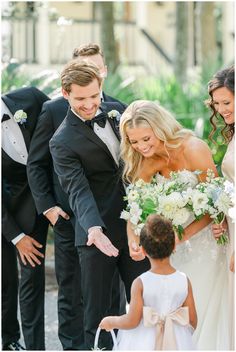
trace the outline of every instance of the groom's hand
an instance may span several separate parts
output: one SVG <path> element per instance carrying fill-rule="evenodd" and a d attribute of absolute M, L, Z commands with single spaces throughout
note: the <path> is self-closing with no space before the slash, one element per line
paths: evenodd
<path fill-rule="evenodd" d="M 116 257 L 117 256 L 119 252 L 117 248 L 114 246 L 112 244 L 108 237 L 105 235 L 104 234 L 100 228 L 96 227 L 89 229 L 88 239 L 87 244 L 87 246 L 91 246 L 93 244 L 102 252 L 108 256 L 112 256 Z"/>

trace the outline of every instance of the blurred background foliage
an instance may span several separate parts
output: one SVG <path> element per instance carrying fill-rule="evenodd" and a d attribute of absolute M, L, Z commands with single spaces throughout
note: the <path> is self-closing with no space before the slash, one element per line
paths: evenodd
<path fill-rule="evenodd" d="M 61 68 L 71 57 L 72 49 L 86 42 L 98 42 L 101 46 L 109 68 L 109 73 L 104 84 L 104 90 L 109 94 L 128 104 L 137 99 L 155 100 L 172 112 L 185 128 L 189 128 L 208 143 L 213 153 L 215 162 L 219 167 L 226 148 L 220 134 L 214 135 L 215 145 L 207 138 L 211 130 L 209 119 L 211 113 L 203 102 L 208 99 L 207 84 L 216 71 L 234 62 L 234 31 L 235 25 L 233 2 L 213 1 L 148 1 L 144 2 L 114 1 L 68 1 L 59 2 L 47 1 L 16 1 L 2 2 L 2 93 L 25 86 L 36 86 L 52 98 L 61 94 L 59 72 Z M 46 69 L 54 66 L 58 69 Z"/>
<path fill-rule="evenodd" d="M 158 102 L 174 114 L 174 115 L 184 127 L 194 130 L 197 135 L 205 140 L 211 148 L 215 162 L 219 168 L 227 146 L 223 143 L 223 139 L 219 133 L 215 136 L 216 145 L 207 138 L 211 130 L 211 126 L 209 121 L 210 113 L 204 102 L 208 98 L 207 87 L 207 83 L 212 76 L 220 67 L 220 62 L 213 65 L 203 66 L 201 70 L 190 73 L 185 84 L 181 85 L 177 80 L 174 74 L 158 77 L 148 76 L 139 78 L 132 76 L 126 78 L 119 68 L 114 74 L 110 74 L 105 81 L 104 90 L 108 92 L 112 92 L 112 96 L 128 104 L 135 100 L 140 99 L 154 100 Z M 55 70 L 43 70 L 39 74 L 33 75 L 27 71 L 27 66 L 19 63 L 13 59 L 9 63 L 5 63 L 2 67 L 2 93 L 26 86 L 36 86 L 46 94 L 53 98 L 60 95 L 60 82 L 59 73 Z"/>

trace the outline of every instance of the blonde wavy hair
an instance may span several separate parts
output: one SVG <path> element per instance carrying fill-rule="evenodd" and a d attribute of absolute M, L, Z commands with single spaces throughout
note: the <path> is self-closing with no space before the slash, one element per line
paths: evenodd
<path fill-rule="evenodd" d="M 171 113 L 154 101 L 138 100 L 130 104 L 122 115 L 120 122 L 121 146 L 121 151 L 120 155 L 124 162 L 123 178 L 125 182 L 133 182 L 137 180 L 143 158 L 143 156 L 134 149 L 131 144 L 127 135 L 127 129 L 140 127 L 151 128 L 158 139 L 164 142 L 164 147 L 174 148 L 178 148 L 186 137 L 194 134 L 191 130 L 185 129 L 175 118 Z"/>

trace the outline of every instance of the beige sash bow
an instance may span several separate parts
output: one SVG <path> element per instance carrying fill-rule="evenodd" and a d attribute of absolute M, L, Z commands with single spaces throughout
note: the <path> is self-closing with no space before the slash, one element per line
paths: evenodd
<path fill-rule="evenodd" d="M 165 316 L 158 315 L 156 311 L 150 307 L 143 307 L 143 321 L 145 327 L 151 327 L 156 326 L 157 335 L 156 336 L 155 350 L 175 350 L 177 349 L 173 323 L 174 321 L 180 325 L 185 326 L 189 324 L 189 312 L 188 307 L 180 307 L 175 311 Z"/>

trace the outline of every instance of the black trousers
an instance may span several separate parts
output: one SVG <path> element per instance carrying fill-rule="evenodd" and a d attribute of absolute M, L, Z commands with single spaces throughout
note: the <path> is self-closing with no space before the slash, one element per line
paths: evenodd
<path fill-rule="evenodd" d="M 71 222 L 64 219 L 60 216 L 54 226 L 55 240 L 54 238 L 55 248 L 55 268 L 58 285 L 58 319 L 59 327 L 58 332 L 59 338 L 64 350 L 85 350 L 84 339 L 84 320 L 83 303 L 81 285 L 81 273 L 79 257 L 76 247 L 74 246 L 75 238 L 74 230 Z M 123 283 L 120 279 L 118 271 L 117 271 L 113 278 L 112 293 L 111 310 L 112 314 L 124 314 L 125 312 L 126 300 L 124 287 Z"/>
<path fill-rule="evenodd" d="M 21 275 L 19 289 L 19 295 L 21 316 L 22 328 L 25 344 L 27 350 L 45 350 L 45 329 L 44 318 L 45 274 L 45 261 L 41 259 L 41 265 L 37 265 L 33 268 L 30 264 L 24 265 L 19 258 L 21 269 Z M 35 239 L 43 245 L 43 247 L 40 251 L 45 254 L 48 225 L 48 223 L 41 215 L 38 219 L 32 235 Z"/>
<path fill-rule="evenodd" d="M 19 323 L 17 318 L 18 286 L 18 281 L 17 258 L 15 246 L 11 242 L 7 242 L 3 236 L 2 238 L 2 289 L 2 316 L 1 320 L 2 324 L 2 344 L 3 346 L 13 341 L 18 341 L 20 337 L 20 332 Z"/>
<path fill-rule="evenodd" d="M 81 276 L 79 259 L 77 251 L 74 244 L 75 239 L 74 230 L 70 221 L 64 219 L 60 215 L 53 229 L 55 236 L 54 240 L 55 248 L 55 268 L 58 287 L 58 335 L 61 343 L 64 350 L 84 350 L 83 304 L 81 290 Z"/>
<path fill-rule="evenodd" d="M 142 273 L 146 271 L 151 267 L 147 259 L 138 262 L 133 261 L 129 255 L 128 246 L 126 243 L 121 250 L 120 248 L 119 257 L 108 257 L 100 251 L 94 246 L 89 247 L 85 246 L 78 247 L 81 266 L 82 289 L 84 300 L 84 319 L 85 337 L 86 349 L 89 350 L 93 349 L 95 333 L 102 318 L 111 314 L 112 287 L 112 283 L 115 271 L 118 270 L 125 286 L 127 300 L 130 301 L 130 290 L 133 280 Z M 111 335 L 102 330 L 99 341 L 99 348 L 112 349 Z M 116 290 L 120 290 L 118 286 Z"/>

